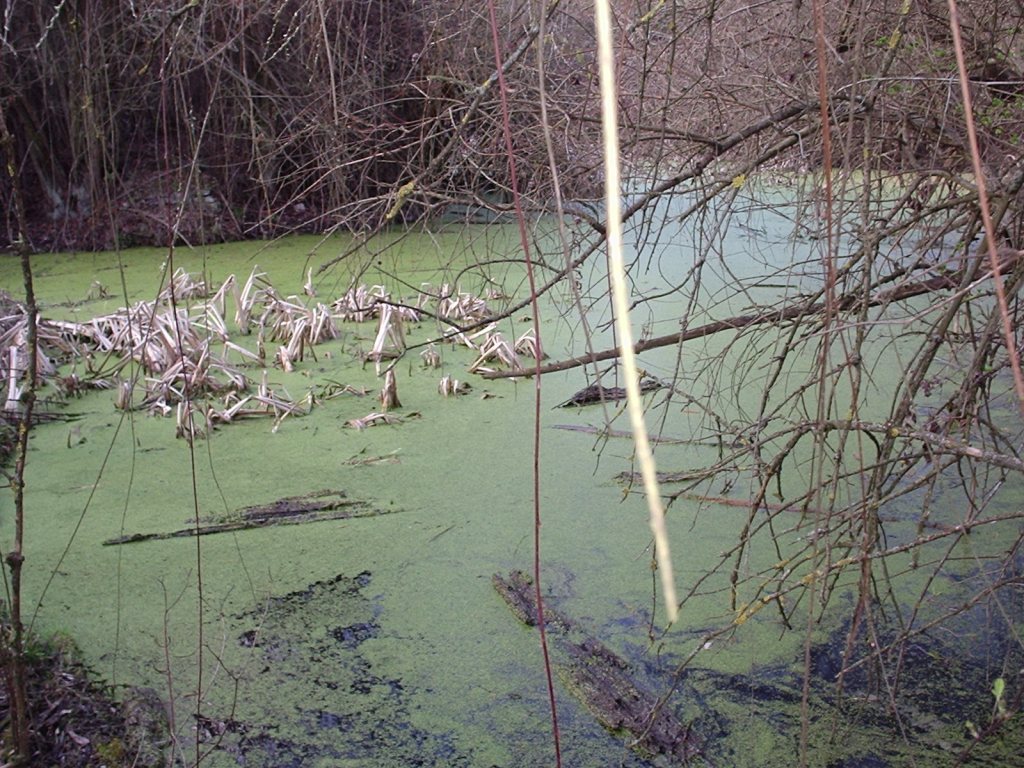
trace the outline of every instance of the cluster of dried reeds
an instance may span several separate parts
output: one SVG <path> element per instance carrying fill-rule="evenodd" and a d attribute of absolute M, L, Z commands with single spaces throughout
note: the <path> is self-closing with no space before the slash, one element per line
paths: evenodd
<path fill-rule="evenodd" d="M 155 414 L 174 416 L 178 435 L 189 439 L 205 436 L 212 427 L 250 417 L 271 417 L 275 429 L 287 416 L 306 414 L 315 402 L 329 399 L 342 390 L 328 387 L 320 398 L 311 395 L 306 403 L 296 403 L 285 389 L 272 387 L 268 380 L 268 365 L 290 372 L 309 355 L 315 357 L 315 347 L 339 337 L 342 323 L 378 322 L 373 344 L 362 358 L 376 363 L 383 382 L 380 398 L 383 413 L 400 406 L 394 369 L 381 364 L 399 357 L 406 352 L 405 324 L 420 321 L 422 311 L 432 306 L 437 317 L 459 323 L 478 322 L 492 314 L 484 300 L 468 292 L 453 293 L 444 285 L 438 297 L 422 291 L 411 304 L 395 301 L 383 286 L 353 285 L 343 296 L 328 304 L 309 296 L 282 296 L 257 266 L 243 283 L 231 274 L 214 291 L 206 280 L 178 270 L 154 301 L 139 303 L 83 322 L 42 319 L 39 323 L 39 375 L 54 382 L 63 395 L 77 395 L 88 389 L 113 389 L 115 407 L 121 410 L 141 408 Z M 0 318 L 0 353 L 3 359 L 7 410 L 16 411 L 26 357 L 24 332 L 26 322 L 22 307 L 11 300 Z M 454 332 L 448 337 L 478 352 L 470 371 L 494 370 L 483 365 L 488 362 L 519 369 L 518 353 L 539 354 L 531 331 L 509 344 L 493 323 L 472 334 Z M 424 361 L 434 368 L 442 364 L 435 345 L 424 352 Z M 438 389 L 445 395 L 465 392 L 465 385 L 443 384 Z M 353 427 L 394 421 L 370 415 Z M 259 383 L 254 386 L 246 367 L 260 367 Z M 59 377 L 59 360 L 72 362 L 72 371 Z M 254 349 L 235 340 L 239 335 L 255 337 Z M 232 313 L 234 332 L 225 319 Z M 269 356 L 267 346 L 277 346 Z"/>
<path fill-rule="evenodd" d="M 489 322 L 480 329 L 468 333 L 454 327 L 445 333 L 444 338 L 476 351 L 477 357 L 469 367 L 470 372 L 478 373 L 493 372 L 495 363 L 513 371 L 524 371 L 519 355 L 524 354 L 537 359 L 545 358 L 532 329 L 528 330 L 512 343 L 499 331 L 497 322 Z M 484 323 L 493 316 L 483 298 L 464 292 L 452 292 L 446 283 L 441 290 L 442 297 L 438 303 L 438 315 L 460 325 Z M 423 354 L 425 364 L 435 367 L 435 352 L 428 349 Z"/>
<path fill-rule="evenodd" d="M 18 318 L 19 313 L 24 318 L 24 312 L 11 313 L 9 309 L 5 317 L 0 317 L 0 357 L 5 384 L 4 388 L 5 396 L 3 411 L 17 413 L 23 392 L 22 380 L 27 375 L 28 361 L 26 331 L 26 323 Z M 53 376 L 56 372 L 56 367 L 52 360 L 44 354 L 39 354 L 37 361 L 37 371 L 42 376 Z"/>

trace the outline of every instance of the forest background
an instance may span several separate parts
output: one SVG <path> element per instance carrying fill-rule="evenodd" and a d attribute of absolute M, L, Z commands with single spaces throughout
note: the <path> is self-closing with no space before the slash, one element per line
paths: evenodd
<path fill-rule="evenodd" d="M 10 244 L 18 232 L 12 195 L 14 179 L 22 190 L 32 248 L 93 248 L 166 243 L 169 237 L 195 243 L 305 231 L 368 231 L 393 221 L 413 222 L 449 209 L 452 204 L 508 205 L 509 175 L 487 6 L 427 0 L 201 3 L 117 2 L 9 2 L 4 5 L 0 89 L 13 173 L 0 180 L 1 242 Z M 833 165 L 904 177 L 910 205 L 920 207 L 971 167 L 948 8 L 937 0 L 818 2 L 824 51 L 819 63 L 812 6 L 797 1 L 617 3 L 614 12 L 621 147 L 629 178 L 658 178 L 661 195 L 699 177 L 712 195 L 739 175 L 766 168 L 805 171 L 822 168 L 822 115 L 834 127 Z M 502 2 L 496 7 L 520 194 L 532 210 L 552 210 L 557 182 L 564 200 L 601 196 L 600 126 L 595 45 L 591 3 L 562 0 L 548 4 Z M 1019 190 L 1022 76 L 1021 7 L 993 2 L 962 2 L 958 19 L 983 166 L 1000 199 L 1012 200 Z M 998 221 L 1011 244 L 1018 241 L 1020 224 L 1013 206 Z M 827 110 L 820 109 L 819 86 L 824 84 Z"/>

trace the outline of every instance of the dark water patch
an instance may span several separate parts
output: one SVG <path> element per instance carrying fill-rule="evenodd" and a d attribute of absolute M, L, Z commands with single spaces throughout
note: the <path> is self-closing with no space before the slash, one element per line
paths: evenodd
<path fill-rule="evenodd" d="M 981 599 L 955 615 L 945 615 L 941 624 L 928 630 L 904 632 L 878 621 L 873 636 L 876 647 L 862 629 L 849 644 L 850 623 L 834 630 L 825 642 L 812 647 L 813 695 L 835 708 L 842 718 L 865 732 L 876 732 L 882 740 L 888 734 L 891 744 L 905 739 L 909 747 L 928 755 L 957 755 L 970 744 L 964 727 L 967 720 L 983 726 L 991 721 L 993 709 L 992 686 L 995 679 L 1003 676 L 1010 687 L 1019 684 L 1024 655 L 1014 630 L 1024 606 L 1002 599 L 1000 606 Z M 1005 765 L 1006 744 L 1017 745 L 1008 751 L 1019 750 L 1023 733 L 1018 724 L 1005 728 L 997 738 L 975 746 L 970 762 L 980 765 Z M 875 751 L 858 761 L 837 763 L 842 766 L 902 765 L 899 759 L 879 763 L 887 753 Z M 843 683 L 841 691 L 835 682 L 841 672 Z"/>
<path fill-rule="evenodd" d="M 238 615 L 238 644 L 252 649 L 254 660 L 245 689 L 252 693 L 237 718 L 241 725 L 224 734 L 217 752 L 239 765 L 261 768 L 338 764 L 386 768 L 404 766 L 472 766 L 475 761 L 457 745 L 454 733 L 428 730 L 414 723 L 413 693 L 404 681 L 376 667 L 363 651 L 366 642 L 385 633 L 378 600 L 365 595 L 373 577 L 367 571 L 352 577 L 342 574 L 268 600 L 263 607 Z"/>
<path fill-rule="evenodd" d="M 828 763 L 828 768 L 889 768 L 890 762 L 872 753 L 868 753 L 862 755 L 849 757 Z"/>
<path fill-rule="evenodd" d="M 719 679 L 719 685 L 723 688 L 732 692 L 737 696 L 765 704 L 779 704 L 788 705 L 799 704 L 801 697 L 800 690 L 783 682 L 771 682 L 782 677 L 779 673 L 762 668 L 754 670 L 751 674 L 744 674 L 712 675 Z"/>
<path fill-rule="evenodd" d="M 989 723 L 992 710 L 992 681 L 1001 675 L 1012 681 L 1024 662 L 1010 626 L 993 620 L 989 609 L 976 605 L 942 627 L 942 631 L 921 632 L 906 638 L 896 629 L 876 620 L 873 637 L 881 648 L 880 652 L 861 630 L 850 644 L 850 622 L 836 627 L 811 648 L 808 723 L 811 733 L 812 763 L 837 768 L 886 768 L 953 758 L 969 744 L 964 733 L 964 722 Z M 685 672 L 679 690 L 691 700 L 685 714 L 698 710 L 691 723 L 706 739 L 709 760 L 716 764 L 749 764 L 749 758 L 734 746 L 746 742 L 764 758 L 763 765 L 787 765 L 780 755 L 792 747 L 791 764 L 797 760 L 794 738 L 802 726 L 801 706 L 805 673 L 801 659 L 793 658 L 792 663 L 752 664 L 749 672 L 737 674 L 696 667 Z M 974 765 L 1006 765 L 1005 754 L 1014 752 L 995 739 L 971 755 Z M 999 738 L 1017 746 L 1021 738 L 1020 728 Z"/>
<path fill-rule="evenodd" d="M 1010 681 L 1024 662 L 1011 625 L 1004 620 L 1015 617 L 1022 608 L 1012 607 L 1002 619 L 994 618 L 993 606 L 978 603 L 934 630 L 915 633 L 903 641 L 899 629 L 876 617 L 873 638 L 884 650 L 879 654 L 863 630 L 856 636 L 848 659 L 849 620 L 835 627 L 811 648 L 808 721 L 811 732 L 812 763 L 839 768 L 880 768 L 955 756 L 966 744 L 963 727 L 965 720 L 987 724 L 992 709 L 991 682 L 1001 675 Z M 673 698 L 682 719 L 704 740 L 707 762 L 720 765 L 751 765 L 751 754 L 759 755 L 760 765 L 787 765 L 798 760 L 795 738 L 802 726 L 801 709 L 805 672 L 801 656 L 764 663 L 752 660 L 749 669 L 741 673 L 694 666 L 680 673 Z M 635 641 L 622 643 L 623 656 L 652 690 L 664 690 L 677 672 L 679 659 Z M 631 616 L 612 624 L 637 628 L 640 616 Z M 842 688 L 836 684 L 842 672 Z"/>
<path fill-rule="evenodd" d="M 364 622 L 342 627 L 336 627 L 329 630 L 329 634 L 346 648 L 350 649 L 354 649 L 367 639 L 377 636 L 380 627 L 374 622 Z"/>
<path fill-rule="evenodd" d="M 739 711 L 746 715 L 755 714 L 761 725 L 770 727 L 778 733 L 790 732 L 798 723 L 800 690 L 791 686 L 792 680 L 775 669 L 759 668 L 748 674 L 723 673 L 713 669 L 695 668 L 685 673 L 686 694 L 697 706 L 695 722 L 710 744 L 722 741 L 744 727 L 735 723 L 732 713 Z M 717 735 L 718 739 L 712 739 L 711 734 Z"/>
<path fill-rule="evenodd" d="M 254 629 L 250 629 L 245 631 L 240 635 L 238 640 L 240 645 L 250 648 L 256 646 L 259 642 L 258 630 Z"/>

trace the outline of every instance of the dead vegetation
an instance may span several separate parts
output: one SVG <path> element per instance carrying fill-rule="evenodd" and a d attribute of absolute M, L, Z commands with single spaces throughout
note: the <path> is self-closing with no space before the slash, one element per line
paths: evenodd
<path fill-rule="evenodd" d="M 177 436 L 189 440 L 205 438 L 214 428 L 244 419 L 267 418 L 275 431 L 287 417 L 307 415 L 315 405 L 345 394 L 366 394 L 349 386 L 328 383 L 298 401 L 283 387 L 269 383 L 271 366 L 289 373 L 309 358 L 316 360 L 316 347 L 338 339 L 344 324 L 377 322 L 377 333 L 363 359 L 374 362 L 383 383 L 379 398 L 383 412 L 350 422 L 356 428 L 401 421 L 386 412 L 401 407 L 394 368 L 380 365 L 406 354 L 405 324 L 421 322 L 421 312 L 395 301 L 383 286 L 356 285 L 328 305 L 311 296 L 282 296 L 256 266 L 242 285 L 232 274 L 215 290 L 204 281 L 179 270 L 154 302 L 140 302 L 119 311 L 82 322 L 39 319 L 38 372 L 43 382 L 51 382 L 63 397 L 78 396 L 90 389 L 111 390 L 117 410 L 138 410 L 173 418 Z M 23 385 L 25 353 L 24 310 L 17 302 L 7 300 L 0 323 L 0 357 L 4 362 L 5 413 L 16 415 Z M 449 342 L 464 345 L 479 355 L 469 370 L 495 370 L 483 366 L 484 361 L 519 368 L 519 357 L 493 324 L 468 335 L 457 330 L 443 335 Z M 490 316 L 485 300 L 464 292 L 453 295 L 445 285 L 437 295 L 419 293 L 415 304 L 453 322 L 471 323 Z M 423 351 L 425 364 L 439 368 L 441 360 L 435 344 Z M 535 347 L 528 332 L 519 342 L 531 354 Z M 439 389 L 446 395 L 466 390 L 456 382 L 453 389 Z M 277 352 L 268 358 L 266 349 L 276 344 Z M 71 371 L 60 375 L 64 363 L 70 363 Z M 224 318 L 233 315 L 233 329 Z"/>
<path fill-rule="evenodd" d="M 296 525 L 326 521 L 378 516 L 394 512 L 375 509 L 365 502 L 348 498 L 344 490 L 324 489 L 297 496 L 282 498 L 269 503 L 244 508 L 219 518 L 200 521 L 191 526 L 171 531 L 127 534 L 103 541 L 104 546 L 202 536 L 276 526 Z"/>
<path fill-rule="evenodd" d="M 61 636 L 45 643 L 34 641 L 27 657 L 29 695 L 33 751 L 26 764 L 67 768 L 97 768 L 101 766 L 130 765 L 140 768 L 157 768 L 166 764 L 160 748 L 169 741 L 166 715 L 156 694 L 146 689 L 125 689 L 116 698 L 113 690 L 96 682 L 94 673 L 83 665 L 71 641 Z M 10 714 L 7 687 L 0 688 L 0 722 L 8 722 Z M 2 631 L 10 631 L 5 620 Z"/>

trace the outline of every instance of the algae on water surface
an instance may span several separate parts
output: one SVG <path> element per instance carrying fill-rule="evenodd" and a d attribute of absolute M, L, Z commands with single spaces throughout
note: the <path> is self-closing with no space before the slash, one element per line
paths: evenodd
<path fill-rule="evenodd" d="M 98 671 L 116 683 L 147 684 L 171 700 L 185 760 L 197 724 L 206 749 L 223 737 L 207 764 L 231 764 L 244 753 L 247 764 L 343 759 L 336 742 L 344 730 L 357 765 L 407 765 L 415 745 L 422 764 L 513 764 L 523 755 L 548 751 L 534 736 L 544 725 L 532 641 L 511 629 L 485 581 L 496 563 L 510 564 L 529 556 L 529 388 L 510 382 L 478 386 L 470 395 L 445 399 L 436 393 L 437 377 L 449 370 L 463 379 L 471 355 L 442 347 L 442 370 L 422 370 L 415 355 L 395 368 L 406 411 L 421 410 L 423 419 L 357 432 L 345 423 L 376 408 L 370 397 L 345 396 L 332 400 L 305 417 L 288 419 L 273 434 L 267 420 L 235 423 L 192 445 L 174 438 L 173 423 L 163 418 L 114 412 L 109 392 L 87 393 L 73 403 L 83 416 L 71 441 L 67 425 L 55 424 L 35 432 L 28 482 L 30 521 L 26 541 L 29 562 L 26 597 L 36 601 L 54 571 L 37 619 L 40 626 L 65 628 L 79 639 Z M 402 510 L 391 516 L 220 534 L 197 540 L 144 541 L 121 547 L 102 547 L 102 542 L 129 534 L 187 529 L 195 518 L 222 518 L 238 508 L 335 487 L 382 510 Z M 270 373 L 294 394 L 329 379 L 374 392 L 379 385 L 373 370 L 351 361 L 349 346 L 373 335 L 372 328 L 356 327 L 346 340 L 326 344 L 294 374 Z M 109 307 L 79 305 L 68 287 L 74 261 L 41 256 L 40 293 L 49 308 L 81 318 Z M 550 540 L 564 539 L 577 516 L 600 506 L 601 491 L 552 485 L 545 491 L 553 509 Z M 152 296 L 163 253 L 125 255 L 132 297 Z M 295 264 L 310 241 L 299 239 L 277 263 L 261 252 L 260 265 L 287 292 L 281 272 L 302 284 Z M 209 256 L 204 263 L 215 281 L 247 267 L 247 246 Z M 623 751 L 594 724 L 581 718 L 577 736 L 605 745 L 588 747 L 596 759 Z M 375 574 L 364 601 L 342 583 L 365 571 Z M 344 619 L 344 608 L 334 602 L 372 607 L 373 615 Z M 365 465 L 350 458 L 391 454 L 397 461 Z M 572 381 L 550 386 L 552 403 L 565 396 Z M 640 552 L 644 533 L 625 521 Z M 410 329 L 410 340 L 423 340 L 431 328 Z M 484 285 L 521 279 L 494 273 Z M 504 676 L 510 662 L 517 664 L 514 678 Z M 201 681 L 202 695 L 198 708 L 194 692 Z"/>
<path fill-rule="evenodd" d="M 226 425 L 192 446 L 174 436 L 173 420 L 114 411 L 110 393 L 89 393 L 72 403 L 80 422 L 44 425 L 34 433 L 28 477 L 27 597 L 35 601 L 54 573 L 36 622 L 40 627 L 65 629 L 79 640 L 96 668 L 115 682 L 149 686 L 174 702 L 175 725 L 186 760 L 194 759 L 194 733 L 214 752 L 203 765 L 530 765 L 550 762 L 546 697 L 535 634 L 517 626 L 490 588 L 491 574 L 524 567 L 531 560 L 533 527 L 531 457 L 534 384 L 467 377 L 471 353 L 441 344 L 441 370 L 428 369 L 411 353 L 394 368 L 404 413 L 422 417 L 359 431 L 346 425 L 376 409 L 376 372 L 351 355 L 372 345 L 374 327 L 353 325 L 289 374 L 273 369 L 268 378 L 297 399 L 326 382 L 352 385 L 370 395 L 343 394 L 272 430 L 269 419 Z M 552 410 L 587 382 L 578 372 L 545 376 L 542 392 L 541 490 L 546 596 L 629 661 L 651 691 L 668 691 L 675 669 L 713 627 L 730 624 L 727 571 L 701 581 L 734 545 L 749 510 L 711 501 L 679 499 L 670 511 L 679 582 L 699 585 L 703 597 L 689 601 L 682 623 L 662 638 L 654 618 L 645 509 L 636 492 L 624 495 L 612 478 L 632 467 L 629 441 L 549 428 L 562 423 L 603 427 L 602 410 Z M 770 606 L 700 652 L 671 703 L 701 733 L 714 760 L 738 766 L 790 765 L 798 723 L 803 633 L 787 632 Z M 868 685 L 845 747 L 831 739 L 835 654 L 842 651 L 842 626 L 823 628 L 816 642 L 812 737 L 822 766 L 859 755 L 895 765 L 914 750 L 898 746 L 897 728 Z M 102 542 L 128 534 L 184 530 L 199 520 L 229 519 L 237 510 L 326 488 L 343 490 L 349 498 L 393 514 L 106 547 Z M 311 237 L 272 246 L 236 244 L 181 257 L 217 281 L 259 265 L 283 293 L 300 292 Z M 381 282 L 402 296 L 451 278 L 415 252 L 411 236 L 402 255 L 366 258 L 316 287 L 322 298 L 342 293 L 353 279 Z M 617 736 L 607 733 L 559 687 L 564 745 L 576 766 L 645 765 Z M 103 257 L 84 256 L 80 275 L 73 259 L 43 256 L 39 284 L 47 310 L 81 319 L 111 304 L 80 304 Z M 684 367 L 723 352 L 716 381 L 684 380 L 690 396 L 727 381 L 738 412 L 754 406 L 757 395 L 741 389 L 741 374 L 772 348 L 759 340 L 732 346 L 713 339 L 684 348 Z M 130 295 L 152 298 L 165 251 L 125 254 Z M 680 401 L 658 413 L 663 434 L 708 439 L 702 420 Z M 708 463 L 722 446 L 666 442 L 657 448 L 661 467 Z M 547 306 L 541 312 L 548 353 L 579 353 L 572 327 Z M 509 294 L 522 284 L 518 268 L 497 264 L 463 288 L 478 292 L 500 283 Z M 745 575 L 778 574 L 775 547 L 753 544 L 740 564 Z M 902 577 L 907 589 L 958 594 L 951 580 L 929 585 L 908 564 Z M 676 369 L 675 349 L 646 355 L 647 370 L 664 378 Z M 469 395 L 443 398 L 436 383 L 445 372 L 474 384 Z M 409 343 L 423 342 L 437 331 L 431 320 L 406 329 Z M 896 540 L 910 529 L 892 508 L 886 534 Z M 876 370 L 872 384 L 881 390 L 899 370 L 893 365 Z M 935 721 L 947 745 L 958 743 L 949 718 Z M 520 332 L 525 310 L 502 327 L 510 336 Z M 925 652 L 956 656 L 954 647 L 928 645 Z M 652 311 L 651 327 L 678 321 Z M 926 749 L 944 750 L 918 734 Z"/>

